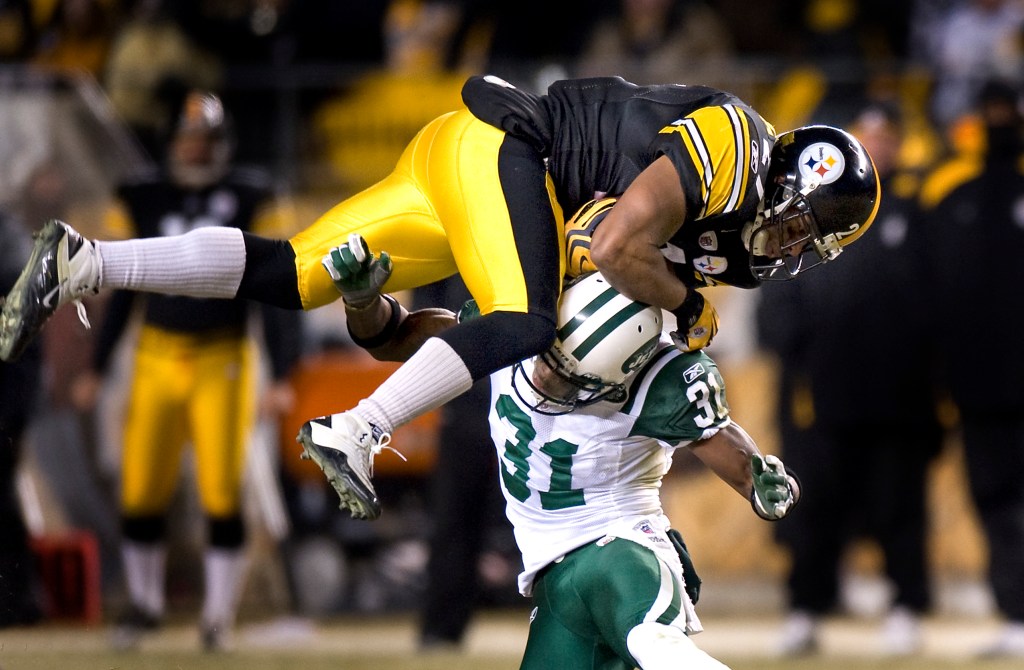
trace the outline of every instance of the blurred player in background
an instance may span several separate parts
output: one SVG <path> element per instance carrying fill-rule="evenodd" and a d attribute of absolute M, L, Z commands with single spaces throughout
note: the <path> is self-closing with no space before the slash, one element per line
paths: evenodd
<path fill-rule="evenodd" d="M 179 468 L 186 442 L 194 447 L 198 491 L 207 526 L 207 547 L 203 560 L 205 587 L 200 626 L 202 648 L 214 651 L 228 646 L 243 585 L 246 531 L 240 504 L 247 438 L 255 419 L 256 351 L 250 327 L 252 304 L 245 299 L 202 299 L 118 291 L 112 295 L 98 339 L 92 372 L 76 381 L 75 394 L 81 408 L 93 407 L 102 376 L 110 370 L 113 352 L 126 333 L 134 307 L 141 311 L 141 327 L 134 341 L 134 364 L 123 436 L 120 508 L 123 540 L 122 551 L 130 607 L 118 620 L 113 642 L 118 647 L 134 647 L 143 632 L 157 628 L 166 613 L 164 585 L 167 554 L 167 515 L 179 482 Z M 267 176 L 252 168 L 232 167 L 233 140 L 230 121 L 217 95 L 203 91 L 189 92 L 170 142 L 166 168 L 122 185 L 118 191 L 120 206 L 112 213 L 109 227 L 142 238 L 176 235 L 202 227 L 233 228 L 247 231 L 275 226 L 274 192 Z M 260 313 L 263 318 L 263 336 L 273 378 L 264 399 L 267 410 L 286 411 L 292 395 L 286 377 L 298 356 L 299 336 L 295 312 L 266 307 Z"/>

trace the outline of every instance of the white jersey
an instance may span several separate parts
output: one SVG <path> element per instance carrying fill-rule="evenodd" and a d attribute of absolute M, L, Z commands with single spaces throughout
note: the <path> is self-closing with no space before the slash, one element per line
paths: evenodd
<path fill-rule="evenodd" d="M 624 403 L 600 402 L 556 417 L 537 413 L 521 398 L 533 399 L 527 387 L 517 379 L 511 367 L 492 374 L 491 432 L 499 457 L 499 478 L 524 565 L 519 581 L 520 592 L 529 596 L 536 572 L 574 549 L 608 535 L 630 538 L 652 547 L 671 562 L 679 563 L 663 532 L 668 529 L 659 494 L 662 479 L 671 466 L 673 450 L 714 434 L 730 422 L 722 379 L 714 362 L 702 352 L 684 354 L 664 340 L 654 358 L 635 376 Z M 527 375 L 532 364 L 523 363 Z"/>

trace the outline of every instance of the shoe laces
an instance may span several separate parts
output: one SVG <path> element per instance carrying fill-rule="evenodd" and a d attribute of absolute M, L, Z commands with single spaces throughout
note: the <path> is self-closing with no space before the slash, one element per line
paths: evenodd
<path fill-rule="evenodd" d="M 75 299 L 72 301 L 76 308 L 77 316 L 86 329 L 91 329 L 91 324 L 88 317 L 85 305 L 81 299 Z"/>
<path fill-rule="evenodd" d="M 408 459 L 399 451 L 390 445 L 392 437 L 390 433 L 384 432 L 374 425 L 372 428 L 373 442 L 369 448 L 369 454 L 368 463 L 370 476 L 373 477 L 374 463 L 374 458 L 385 450 L 392 452 L 400 457 L 403 461 L 408 462 Z"/>

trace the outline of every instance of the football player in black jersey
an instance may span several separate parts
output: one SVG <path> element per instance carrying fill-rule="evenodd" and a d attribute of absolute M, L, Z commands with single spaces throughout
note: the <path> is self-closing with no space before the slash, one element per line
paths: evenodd
<path fill-rule="evenodd" d="M 311 309 L 337 299 L 339 287 L 347 305 L 394 315 L 398 307 L 352 280 L 369 263 L 387 293 L 417 287 L 460 272 L 484 316 L 438 334 L 366 399 L 349 411 L 309 421 L 300 431 L 299 442 L 324 471 L 352 516 L 375 519 L 381 508 L 370 479 L 372 459 L 396 427 L 468 390 L 476 379 L 548 349 L 554 338 L 557 301 L 566 267 L 564 217 L 595 197 L 616 196 L 619 200 L 593 238 L 593 262 L 624 295 L 675 312 L 678 343 L 686 350 L 706 345 L 715 328 L 714 314 L 695 288 L 712 281 L 751 287 L 764 279 L 787 278 L 835 257 L 869 227 L 879 200 L 878 181 L 868 154 L 851 135 L 831 127 L 807 127 L 776 136 L 774 129 L 742 101 L 720 90 L 676 85 L 637 86 L 616 77 L 555 82 L 545 95 L 532 95 L 491 76 L 470 78 L 462 93 L 467 106 L 429 122 L 409 144 L 391 175 L 343 201 L 290 240 L 271 240 L 230 229 L 202 229 L 176 239 L 89 242 L 64 223 L 48 223 L 39 234 L 34 255 L 7 299 L 0 322 L 0 358 L 15 356 L 57 306 L 104 287 L 214 297 L 247 297 L 287 307 Z M 368 249 L 385 250 L 402 261 L 392 273 L 388 254 L 374 256 Z M 400 322 L 394 317 L 379 338 L 387 339 Z M 373 347 L 376 337 L 358 343 Z"/>
<path fill-rule="evenodd" d="M 199 498 L 207 523 L 207 547 L 204 557 L 205 589 L 200 628 L 202 646 L 213 651 L 227 644 L 242 586 L 245 529 L 241 512 L 242 479 L 246 441 L 254 420 L 255 351 L 248 327 L 251 303 L 243 298 L 223 299 L 137 293 L 121 290 L 112 294 L 97 341 L 92 372 L 75 382 L 76 397 L 83 410 L 93 406 L 101 377 L 108 371 L 115 348 L 126 332 L 135 303 L 141 302 L 142 322 L 134 343 L 134 362 L 123 432 L 120 504 L 123 562 L 131 607 L 119 619 L 113 642 L 118 647 L 134 646 L 143 631 L 157 626 L 165 613 L 166 518 L 178 484 L 184 444 L 193 444 Z M 118 187 L 118 203 L 106 222 L 109 230 L 141 238 L 167 237 L 204 227 L 245 231 L 277 227 L 275 195 L 268 176 L 257 170 L 231 166 L 233 137 L 219 96 L 196 90 L 188 95 L 170 143 L 166 167 Z M 296 313 L 269 307 L 261 311 L 273 377 L 269 397 L 288 398 L 287 374 L 298 353 Z"/>

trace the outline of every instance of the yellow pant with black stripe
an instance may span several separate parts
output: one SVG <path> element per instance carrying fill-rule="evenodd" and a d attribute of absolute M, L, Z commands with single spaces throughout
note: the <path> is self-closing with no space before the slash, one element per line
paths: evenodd
<path fill-rule="evenodd" d="M 175 492 L 184 447 L 190 442 L 194 449 L 197 486 L 203 511 L 211 517 L 227 517 L 239 512 L 247 430 L 251 425 L 254 410 L 252 344 L 248 339 L 235 333 L 216 336 L 171 333 L 151 326 L 142 326 L 135 354 L 133 376 L 125 424 L 122 460 L 121 511 L 126 516 L 158 515 L 167 511 Z"/>
<path fill-rule="evenodd" d="M 508 141 L 504 132 L 479 120 L 465 109 L 439 117 L 423 128 L 405 149 L 394 171 L 379 183 L 341 202 L 289 241 L 295 253 L 299 295 L 306 310 L 337 300 L 339 294 L 320 262 L 329 249 L 346 242 L 350 233 L 359 231 L 374 252 L 387 251 L 394 260 L 394 272 L 383 289 L 390 292 L 420 287 L 459 272 L 484 315 L 494 311 L 531 312 L 554 318 L 564 270 L 564 217 L 540 157 L 519 147 L 517 139 Z M 518 170 L 514 165 L 532 164 L 536 170 Z"/>

